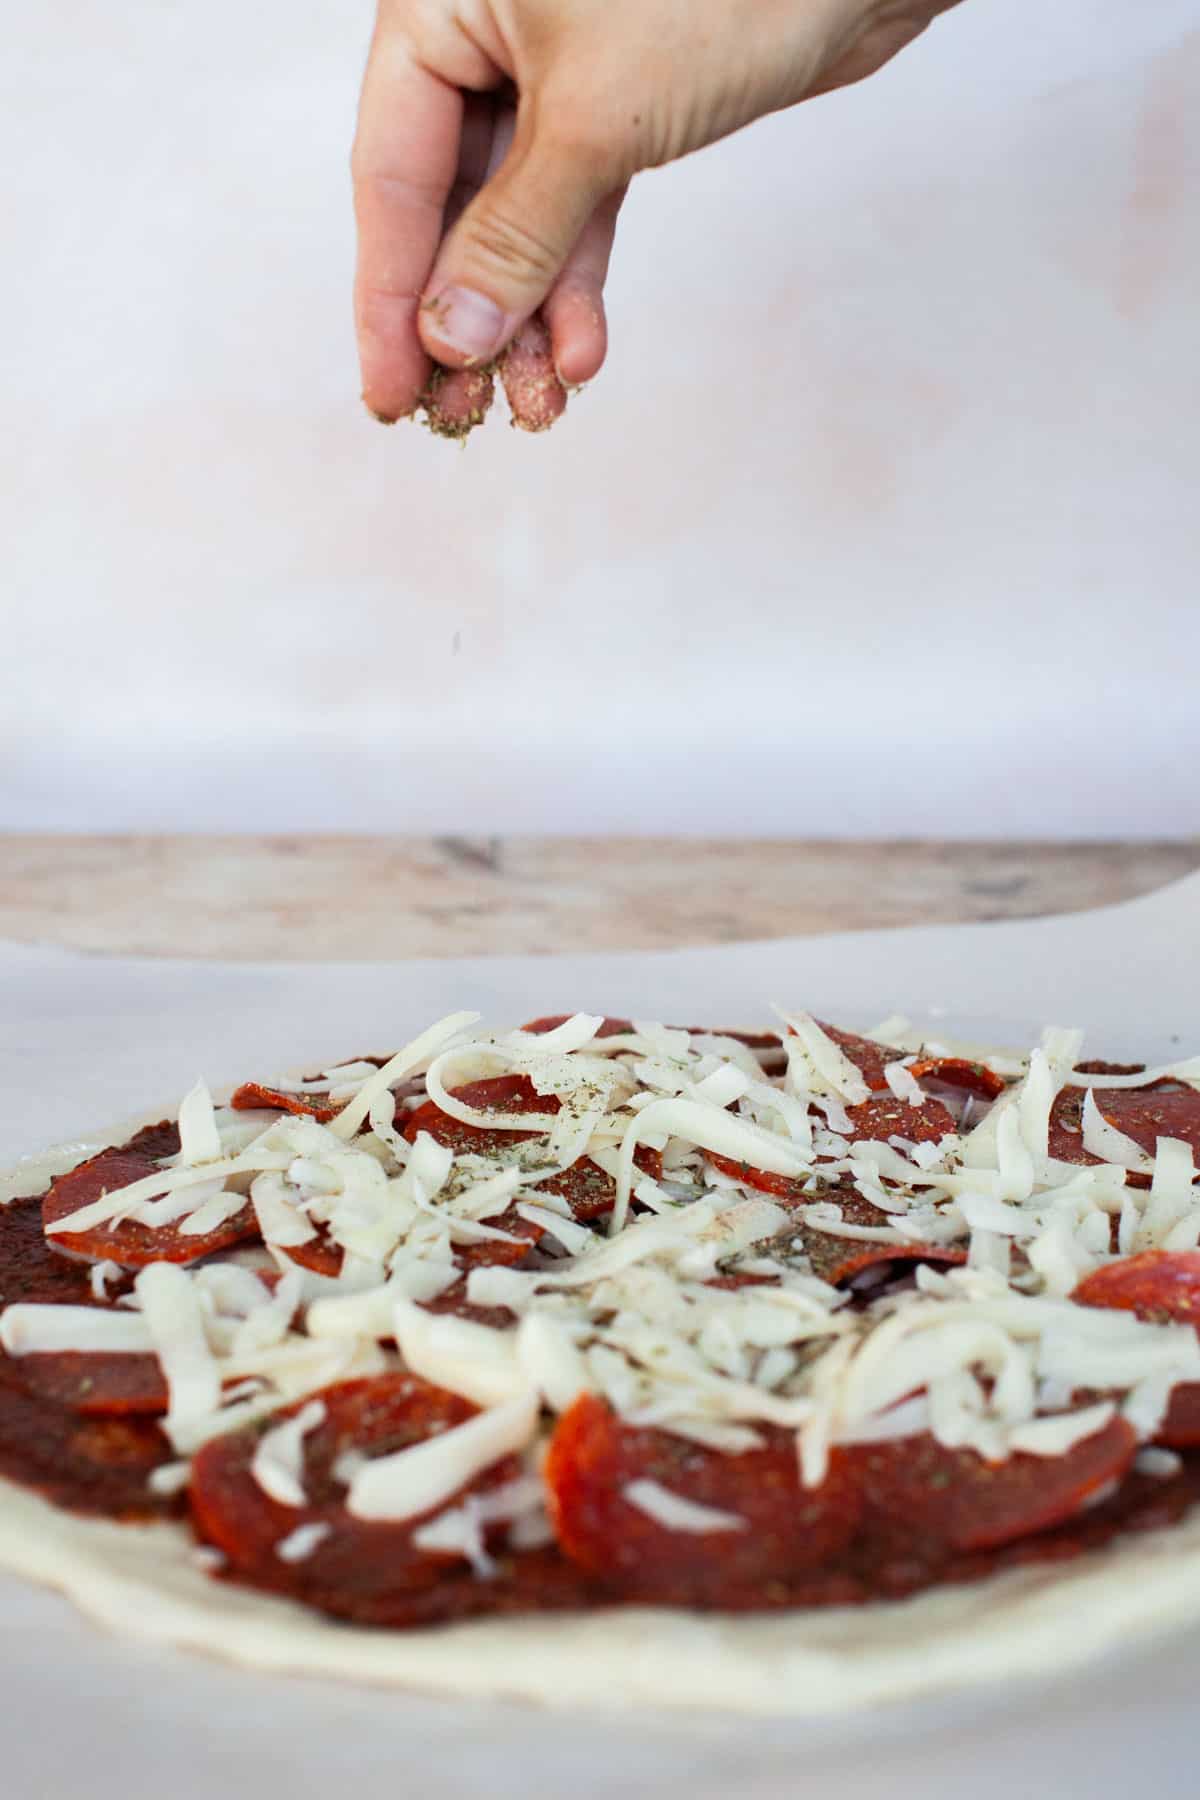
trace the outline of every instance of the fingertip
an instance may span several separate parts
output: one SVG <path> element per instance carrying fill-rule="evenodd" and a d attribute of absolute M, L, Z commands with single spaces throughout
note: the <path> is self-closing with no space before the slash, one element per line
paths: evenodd
<path fill-rule="evenodd" d="M 427 427 L 437 436 L 462 441 L 485 420 L 494 398 L 494 377 L 490 368 L 475 370 L 448 370 L 435 365 L 421 402 Z"/>
<path fill-rule="evenodd" d="M 413 331 L 413 304 L 387 295 L 366 295 L 359 291 L 356 307 L 356 326 L 363 406 L 383 424 L 412 416 L 429 378 L 430 364 Z"/>
<path fill-rule="evenodd" d="M 552 293 L 543 309 L 550 330 L 555 368 L 561 381 L 569 388 L 578 387 L 592 380 L 602 368 L 607 352 L 607 322 L 601 289 L 591 284 L 572 284 L 561 286 Z"/>
<path fill-rule="evenodd" d="M 512 425 L 530 433 L 542 432 L 554 424 L 566 408 L 567 393 L 554 367 L 549 329 L 539 315 L 535 315 L 522 326 L 500 360 L 499 371 L 509 404 Z"/>

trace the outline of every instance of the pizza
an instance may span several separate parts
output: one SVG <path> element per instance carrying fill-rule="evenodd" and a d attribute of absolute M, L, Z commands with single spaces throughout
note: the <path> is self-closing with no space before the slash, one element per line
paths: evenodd
<path fill-rule="evenodd" d="M 1026 1053 L 923 1040 L 897 1019 L 863 1035 L 796 1011 L 761 1031 L 687 1029 L 577 1013 L 487 1032 L 472 1013 L 442 1019 L 395 1054 L 364 1056 L 303 1075 L 247 1080 L 220 1102 L 199 1082 L 170 1119 L 149 1122 L 0 1207 L 0 1472 L 6 1492 L 63 1524 L 55 1544 L 102 1525 L 124 1568 L 152 1537 L 244 1620 L 284 1602 L 288 1618 L 338 1621 L 342 1642 L 434 1644 L 443 1663 L 473 1621 L 562 1646 L 564 1631 L 596 1628 L 615 1644 L 636 1609 L 678 1646 L 680 1629 L 722 1623 L 725 1656 L 767 1625 L 778 1647 L 851 1615 L 859 1638 L 952 1594 L 999 1596 L 1013 1579 L 1067 1581 L 1073 1566 L 1102 1571 L 1136 1544 L 1185 1544 L 1200 1486 L 1200 1186 L 1200 1057 L 1155 1067 L 1083 1059 L 1081 1032 L 1051 1029 Z M 17 1566 L 27 1510 L 0 1548 Z"/>

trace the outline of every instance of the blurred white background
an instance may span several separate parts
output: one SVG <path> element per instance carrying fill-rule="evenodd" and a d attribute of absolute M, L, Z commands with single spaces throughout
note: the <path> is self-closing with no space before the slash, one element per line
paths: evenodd
<path fill-rule="evenodd" d="M 654 830 L 909 835 L 1188 833 L 1196 830 L 1200 384 L 1200 0 L 968 0 L 876 80 L 774 120 L 634 187 L 614 258 L 610 367 L 545 440 L 511 434 L 499 413 L 463 453 L 408 426 L 385 432 L 360 410 L 349 322 L 351 235 L 346 159 L 369 20 L 367 0 L 209 0 L 203 7 L 43 0 L 10 29 L 0 78 L 4 240 L 0 349 L 4 391 L 0 826 L 78 829 Z"/>

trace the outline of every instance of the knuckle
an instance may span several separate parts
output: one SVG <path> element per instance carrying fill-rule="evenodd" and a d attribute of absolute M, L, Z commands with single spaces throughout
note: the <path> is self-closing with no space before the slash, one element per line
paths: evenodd
<path fill-rule="evenodd" d="M 359 280 L 355 289 L 355 311 L 360 328 L 379 336 L 396 336 L 409 327 L 416 313 L 419 297 L 407 283 L 389 281 L 385 278 L 368 281 Z"/>
<path fill-rule="evenodd" d="M 444 190 L 435 182 L 424 182 L 407 171 L 399 173 L 380 167 L 377 161 L 364 152 L 351 151 L 351 178 L 356 199 L 360 205 L 372 205 L 388 212 L 409 211 L 426 208 L 441 213 L 445 201 Z"/>
<path fill-rule="evenodd" d="M 491 207 L 471 221 L 470 237 L 476 256 L 485 266 L 503 276 L 530 274 L 549 283 L 561 265 L 562 252 L 529 221 L 517 217 L 506 209 Z"/>

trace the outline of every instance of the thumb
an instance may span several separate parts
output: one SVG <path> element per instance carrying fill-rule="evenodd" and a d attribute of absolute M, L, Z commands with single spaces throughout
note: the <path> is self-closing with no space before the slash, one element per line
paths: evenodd
<path fill-rule="evenodd" d="M 522 147 L 520 130 L 503 164 L 461 215 L 442 245 L 420 309 L 420 336 L 427 352 L 449 366 L 466 366 L 493 358 L 547 296 L 599 201 L 616 184 L 607 174 L 608 155 L 551 133 L 538 134 Z"/>

